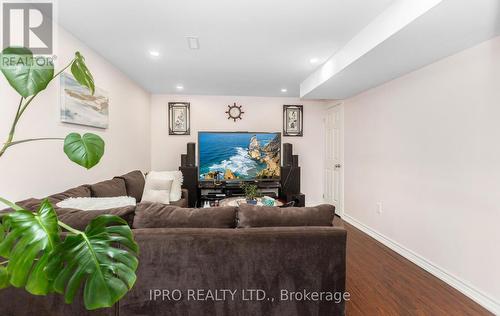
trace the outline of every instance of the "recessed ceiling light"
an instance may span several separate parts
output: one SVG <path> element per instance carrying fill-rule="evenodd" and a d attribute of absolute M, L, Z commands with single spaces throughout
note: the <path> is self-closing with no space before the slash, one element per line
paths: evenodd
<path fill-rule="evenodd" d="M 311 64 L 317 64 L 319 61 L 319 59 L 317 58 L 311 58 L 310 61 Z"/>
<path fill-rule="evenodd" d="M 286 93 L 287 91 L 287 89 L 286 88 L 282 88 L 281 91 L 282 93 Z"/>
<path fill-rule="evenodd" d="M 176 89 L 179 90 L 183 90 L 184 88 L 184 86 L 179 84 L 179 85 L 176 86 Z"/>
<path fill-rule="evenodd" d="M 160 55 L 159 51 L 154 50 L 150 50 L 152 51 L 149 51 L 149 54 L 154 57 L 159 57 Z"/>
<path fill-rule="evenodd" d="M 198 50 L 200 48 L 199 41 L 198 37 L 194 36 L 186 36 L 187 41 L 188 45 L 188 48 L 194 50 Z"/>

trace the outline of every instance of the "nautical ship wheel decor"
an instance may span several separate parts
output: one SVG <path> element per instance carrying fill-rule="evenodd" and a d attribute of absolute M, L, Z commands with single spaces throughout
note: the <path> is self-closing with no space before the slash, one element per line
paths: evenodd
<path fill-rule="evenodd" d="M 242 118 L 242 114 L 246 113 L 243 110 L 242 112 L 242 107 L 241 105 L 237 106 L 235 102 L 233 105 L 228 105 L 228 109 L 225 113 L 229 114 L 228 115 L 228 119 L 233 119 L 234 122 L 239 119 L 241 120 Z"/>

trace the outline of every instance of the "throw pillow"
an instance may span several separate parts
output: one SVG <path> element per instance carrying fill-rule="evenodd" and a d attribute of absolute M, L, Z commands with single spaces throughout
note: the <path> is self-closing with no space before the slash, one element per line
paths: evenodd
<path fill-rule="evenodd" d="M 170 193 L 173 181 L 173 179 L 169 179 L 164 177 L 161 177 L 153 173 L 153 174 L 149 173 L 146 177 L 144 191 L 142 198 L 142 202 L 153 202 L 165 204 L 170 204 Z"/>
<path fill-rule="evenodd" d="M 69 198 L 57 203 L 56 206 L 60 208 L 65 208 L 89 211 L 102 210 L 136 205 L 136 201 L 134 197 L 121 196 L 119 197 L 113 197 L 99 198 L 85 197 Z"/>
<path fill-rule="evenodd" d="M 169 196 L 171 202 L 179 201 L 182 197 L 182 192 L 183 176 L 181 171 L 152 171 L 148 173 L 147 177 L 156 178 L 154 179 L 172 180 L 172 183 L 170 191 L 170 198 Z"/>

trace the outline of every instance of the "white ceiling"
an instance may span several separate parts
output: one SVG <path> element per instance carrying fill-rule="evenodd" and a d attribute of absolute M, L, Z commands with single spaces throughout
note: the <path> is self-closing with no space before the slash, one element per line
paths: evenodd
<path fill-rule="evenodd" d="M 146 0 L 64 0 L 58 2 L 59 21 L 62 26 L 103 56 L 151 93 L 160 94 L 193 94 L 259 96 L 286 96 L 327 99 L 340 99 L 349 97 L 500 34 L 500 0 L 339 0 Z M 200 50 L 188 50 L 186 36 L 199 36 Z M 149 55 L 150 50 L 160 51 L 160 56 L 156 58 Z M 308 61 L 312 58 L 319 58 L 320 63 L 313 65 Z M 175 88 L 179 84 L 185 88 L 181 91 Z"/>
<path fill-rule="evenodd" d="M 302 83 L 301 95 L 305 98 L 346 99 L 368 89 L 408 73 L 494 37 L 500 35 L 500 0 L 443 0 L 434 7 L 400 30 L 382 42 L 339 72 L 310 85 L 306 84 L 316 77 L 321 77 L 325 72 L 322 66 Z M 335 62 L 336 56 L 332 56 L 331 60 Z M 430 2 L 434 0 L 424 0 Z"/>
<path fill-rule="evenodd" d="M 180 93 L 176 89 L 177 83 L 184 86 L 182 93 L 190 94 L 268 96 L 299 96 L 299 84 L 320 65 L 310 65 L 309 60 L 314 57 L 324 61 L 340 48 L 394 1 L 390 0 L 216 0 L 209 1 L 191 0 L 63 0 L 58 2 L 59 21 L 62 26 L 111 62 L 139 84 L 152 93 Z M 200 50 L 189 50 L 185 36 L 199 36 Z M 158 50 L 162 55 L 157 58 L 151 58 L 148 50 Z M 281 88 L 286 88 L 288 92 L 282 93 Z"/>

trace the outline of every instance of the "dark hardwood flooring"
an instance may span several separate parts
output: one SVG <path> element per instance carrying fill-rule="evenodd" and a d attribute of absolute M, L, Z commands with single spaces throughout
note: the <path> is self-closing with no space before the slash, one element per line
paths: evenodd
<path fill-rule="evenodd" d="M 346 284 L 347 290 L 351 295 L 351 300 L 346 303 L 346 312 L 347 316 L 365 315 L 493 315 L 485 309 L 441 280 L 435 277 L 348 223 L 343 222 L 348 233 L 347 250 L 347 277 Z"/>

